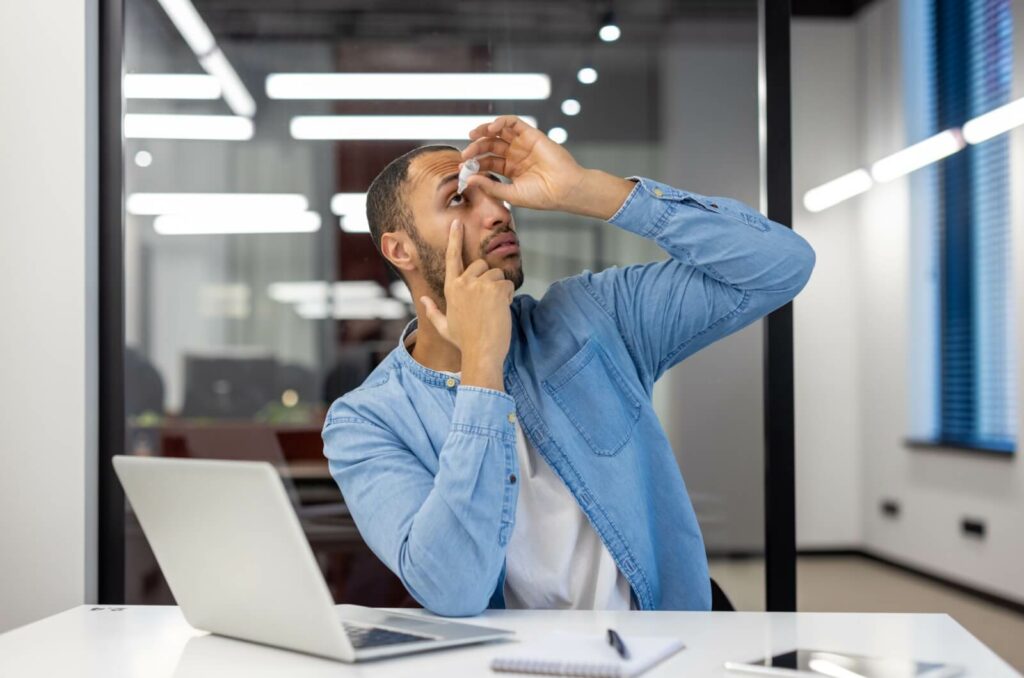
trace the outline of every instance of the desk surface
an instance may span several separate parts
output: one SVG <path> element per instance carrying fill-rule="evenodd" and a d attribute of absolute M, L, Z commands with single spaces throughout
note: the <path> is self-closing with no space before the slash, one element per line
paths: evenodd
<path fill-rule="evenodd" d="M 356 676 L 395 677 L 508 675 L 489 672 L 489 660 L 511 644 L 490 644 L 350 665 L 204 634 L 188 626 L 176 606 L 131 606 L 120 608 L 81 606 L 0 635 L 0 674 L 7 676 L 53 676 L 174 678 L 287 676 L 291 678 Z M 477 622 L 517 630 L 520 641 L 539 638 L 554 630 L 603 634 L 610 625 L 628 638 L 629 634 L 674 635 L 683 639 L 688 648 L 644 676 L 729 676 L 721 666 L 726 659 L 743 660 L 800 647 L 958 663 L 969 668 L 966 675 L 988 678 L 1020 675 L 949 616 L 933 614 L 611 612 L 570 611 L 488 611 Z"/>

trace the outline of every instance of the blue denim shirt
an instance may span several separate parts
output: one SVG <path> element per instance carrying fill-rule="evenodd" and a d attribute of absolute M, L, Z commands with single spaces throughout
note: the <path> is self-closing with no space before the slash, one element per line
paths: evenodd
<path fill-rule="evenodd" d="M 416 320 L 409 324 L 400 343 L 358 388 L 332 403 L 322 434 L 330 469 L 367 544 L 424 607 L 440 615 L 465 616 L 502 606 L 506 548 L 514 529 L 518 494 L 515 424 L 517 417 L 527 438 L 567 485 L 629 583 L 638 609 L 709 610 L 709 578 L 702 536 L 673 451 L 651 404 L 653 384 L 667 369 L 716 340 L 738 330 L 792 299 L 806 283 L 814 264 L 814 252 L 801 237 L 736 200 L 694 194 L 641 178 L 610 223 L 656 242 L 671 257 L 664 261 L 585 273 L 555 282 L 540 300 L 522 294 L 513 299 L 511 344 L 504 366 L 505 392 L 461 385 L 456 377 L 421 366 L 403 345 Z"/>

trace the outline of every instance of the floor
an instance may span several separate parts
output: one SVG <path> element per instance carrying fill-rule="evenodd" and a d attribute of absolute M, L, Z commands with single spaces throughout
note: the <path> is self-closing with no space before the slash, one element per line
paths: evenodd
<path fill-rule="evenodd" d="M 859 556 L 814 556 L 798 558 L 798 608 L 802 611 L 943 612 L 948 614 L 1020 672 L 1024 672 L 1024 615 L 893 567 Z M 711 575 L 726 592 L 737 609 L 764 610 L 763 562 L 755 559 L 737 560 L 712 560 Z"/>

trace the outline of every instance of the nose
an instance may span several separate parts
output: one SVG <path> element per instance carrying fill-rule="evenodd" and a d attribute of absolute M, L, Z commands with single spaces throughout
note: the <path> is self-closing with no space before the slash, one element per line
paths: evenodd
<path fill-rule="evenodd" d="M 495 230 L 503 227 L 509 224 L 511 220 L 511 215 L 509 209 L 505 206 L 504 202 L 490 196 L 478 188 L 475 203 L 475 208 L 481 227 L 486 230 Z"/>

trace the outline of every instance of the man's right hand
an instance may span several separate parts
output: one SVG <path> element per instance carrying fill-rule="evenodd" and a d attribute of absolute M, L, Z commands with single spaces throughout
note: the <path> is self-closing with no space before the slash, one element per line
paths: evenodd
<path fill-rule="evenodd" d="M 503 364 L 509 348 L 511 335 L 511 316 L 509 308 L 513 298 L 514 284 L 506 279 L 502 269 L 489 267 L 483 259 L 478 259 L 463 267 L 463 224 L 456 219 L 451 225 L 446 255 L 446 269 L 445 290 L 446 312 L 442 312 L 429 297 L 421 297 L 428 318 L 442 336 L 461 351 L 462 384 L 503 391 Z"/>

